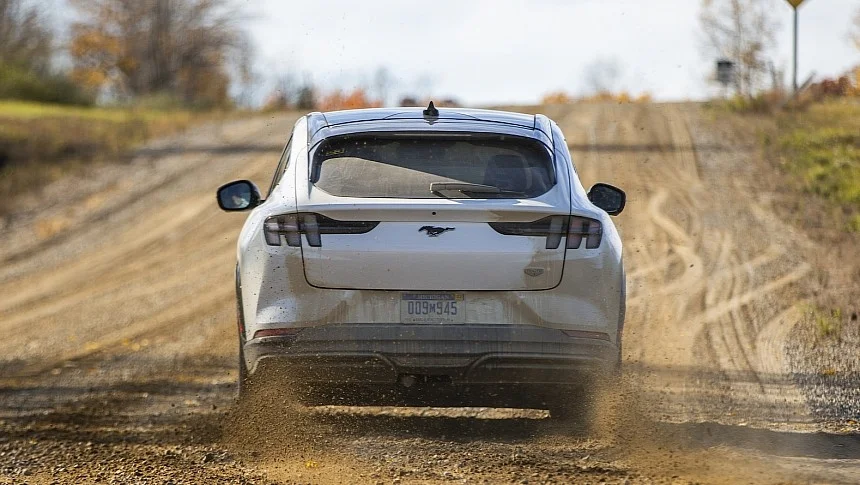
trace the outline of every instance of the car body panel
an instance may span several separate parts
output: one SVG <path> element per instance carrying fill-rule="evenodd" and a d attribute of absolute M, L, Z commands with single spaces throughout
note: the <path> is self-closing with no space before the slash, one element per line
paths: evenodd
<path fill-rule="evenodd" d="M 542 142 L 548 147 L 553 146 L 548 123 L 532 121 L 532 126 L 525 126 L 521 123 L 512 123 L 501 121 L 484 121 L 468 118 L 464 119 L 415 117 L 402 119 L 361 119 L 328 126 L 323 117 L 310 122 L 312 114 L 307 123 L 313 123 L 309 146 L 313 147 L 326 138 L 348 134 L 361 133 L 414 131 L 430 131 L 440 133 L 481 133 L 504 134 L 515 136 L 526 136 Z"/>
<path fill-rule="evenodd" d="M 313 120 L 322 118 L 322 122 L 312 122 L 310 126 L 315 127 L 340 125 L 359 122 L 367 122 L 393 120 L 420 120 L 434 123 L 450 121 L 474 121 L 486 123 L 508 124 L 530 129 L 543 128 L 540 123 L 535 122 L 535 116 L 526 114 L 493 110 L 458 108 L 438 108 L 439 116 L 425 116 L 422 109 L 395 107 L 397 108 L 380 108 L 334 111 L 323 113 L 315 112 L 308 115 L 309 119 Z"/>
<path fill-rule="evenodd" d="M 360 133 L 446 134 L 457 133 L 482 133 L 508 135 L 536 140 L 552 150 L 547 123 L 534 121 L 539 117 L 520 114 L 478 110 L 441 110 L 438 118 L 426 118 L 416 109 L 347 111 L 325 114 L 330 126 L 318 128 L 311 141 L 309 160 L 298 165 L 295 172 L 297 207 L 299 211 L 317 213 L 338 220 L 383 221 L 378 228 L 365 235 L 325 235 L 322 247 L 311 247 L 303 240 L 304 269 L 309 284 L 322 288 L 417 290 L 541 290 L 555 287 L 561 279 L 565 255 L 565 248 L 545 249 L 545 238 L 503 236 L 487 226 L 488 221 L 528 222 L 552 215 L 570 215 L 569 168 L 565 163 L 554 163 L 555 185 L 540 197 L 529 199 L 406 199 L 339 197 L 329 194 L 306 181 L 312 178 L 310 161 L 314 148 L 324 138 Z M 454 229 L 440 237 L 430 237 L 417 231 L 428 225 Z M 537 276 L 529 276 L 525 271 L 541 273 Z"/>
<path fill-rule="evenodd" d="M 447 378 L 454 384 L 571 384 L 597 369 L 611 367 L 616 351 L 614 343 L 602 339 L 570 337 L 561 331 L 534 326 L 510 325 L 407 326 L 396 324 L 375 323 L 358 325 L 340 324 L 309 328 L 293 338 L 269 337 L 254 339 L 246 344 L 245 353 L 254 364 L 250 372 L 257 372 L 265 366 L 279 366 L 294 379 L 315 383 L 335 383 L 356 382 L 379 384 L 394 384 L 403 375 Z"/>
<path fill-rule="evenodd" d="M 484 122 L 467 110 L 455 119 L 449 111 L 440 109 L 442 121 L 431 122 L 407 108 L 361 114 L 312 114 L 300 119 L 293 130 L 290 161 L 275 188 L 263 203 L 251 211 L 239 237 L 237 252 L 245 331 L 243 336 L 250 346 L 262 344 L 255 336 L 257 331 L 276 329 L 318 329 L 331 326 L 389 325 L 402 330 L 429 325 L 439 332 L 458 332 L 449 324 L 401 324 L 401 292 L 412 290 L 454 291 L 463 293 L 466 303 L 465 328 L 532 328 L 555 332 L 585 332 L 618 351 L 624 315 L 624 278 L 621 239 L 608 214 L 591 204 L 577 176 L 561 131 L 546 117 L 515 114 Z M 336 197 L 314 188 L 310 181 L 310 152 L 325 137 L 369 131 L 419 131 L 496 133 L 530 137 L 546 145 L 555 159 L 556 185 L 543 196 L 532 199 L 463 200 L 440 199 L 361 199 Z M 486 224 L 494 220 L 534 221 L 542 215 L 562 213 L 599 220 L 603 228 L 602 242 L 597 249 L 564 249 L 564 243 L 545 260 L 531 257 L 545 251 L 543 238 L 519 237 L 510 245 Z M 266 245 L 261 224 L 269 216 L 299 212 L 316 212 L 338 220 L 382 220 L 375 230 L 363 235 L 324 235 L 322 248 L 310 247 L 304 237 L 302 247 Z M 417 230 L 423 223 L 457 228 L 432 239 Z M 416 352 L 414 366 L 420 367 L 422 358 L 432 365 L 433 355 L 446 350 L 444 345 Z M 249 370 L 255 368 L 261 352 L 245 352 Z M 529 277 L 524 270 L 534 264 L 544 270 L 542 277 Z M 566 350 L 547 345 L 547 353 L 564 360 Z M 506 244 L 503 254 L 492 253 L 494 243 Z M 470 365 L 485 357 L 479 353 L 469 353 Z M 275 346 L 290 356 L 289 346 Z M 588 348 L 588 338 L 576 341 Z M 605 352 L 594 358 L 606 362 Z M 439 258 L 454 254 L 449 263 Z M 415 342 L 404 348 L 421 349 Z"/>

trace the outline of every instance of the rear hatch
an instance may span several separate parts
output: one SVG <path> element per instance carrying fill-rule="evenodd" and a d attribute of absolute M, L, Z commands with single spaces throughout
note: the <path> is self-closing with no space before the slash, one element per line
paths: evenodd
<path fill-rule="evenodd" d="M 300 238 L 307 283 L 320 288 L 391 290 L 543 290 L 555 287 L 561 279 L 565 256 L 564 232 L 570 209 L 565 181 L 559 181 L 549 149 L 538 141 L 524 137 L 483 134 L 457 134 L 384 133 L 342 136 L 325 140 L 311 151 L 307 191 L 297 189 L 298 212 L 288 221 L 299 233 L 292 236 L 296 244 Z"/>

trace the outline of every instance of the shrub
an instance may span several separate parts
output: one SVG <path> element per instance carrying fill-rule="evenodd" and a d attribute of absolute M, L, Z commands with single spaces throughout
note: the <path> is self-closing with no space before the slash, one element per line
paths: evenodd
<path fill-rule="evenodd" d="M 545 94 L 541 99 L 541 104 L 546 105 L 567 104 L 577 102 L 613 102 L 621 104 L 636 103 L 652 103 L 652 95 L 646 91 L 635 96 L 626 91 L 622 91 L 615 93 L 608 91 L 603 91 L 587 96 L 577 98 L 563 91 L 555 91 Z"/>
<path fill-rule="evenodd" d="M 541 100 L 541 105 L 547 105 L 568 104 L 573 102 L 574 98 L 562 91 L 558 91 L 554 92 L 551 92 L 544 95 Z"/>
<path fill-rule="evenodd" d="M 15 101 L 0 101 L 0 217 L 13 206 L 14 197 L 22 193 L 35 191 L 56 178 L 80 171 L 90 164 L 126 161 L 130 149 L 149 139 L 181 131 L 194 122 L 214 120 L 223 115 L 215 112 L 167 111 L 147 110 L 136 107 L 95 108 Z"/>
<path fill-rule="evenodd" d="M 364 89 L 357 88 L 350 92 L 345 92 L 338 90 L 333 91 L 325 96 L 320 100 L 318 108 L 322 111 L 328 111 L 380 107 L 381 102 L 369 98 Z"/>
<path fill-rule="evenodd" d="M 9 64 L 0 63 L 0 99 L 9 99 L 33 101 L 48 103 L 75 105 L 92 105 L 94 101 L 93 97 L 83 92 L 65 76 L 56 74 L 40 75 Z"/>
<path fill-rule="evenodd" d="M 816 307 L 812 309 L 812 315 L 815 325 L 817 337 L 822 339 L 834 337 L 839 338 L 842 330 L 842 314 L 840 309 L 832 309 L 829 311 Z"/>
<path fill-rule="evenodd" d="M 801 128 L 792 131 L 780 139 L 783 154 L 791 160 L 790 166 L 802 176 L 807 189 L 834 201 L 851 204 L 860 204 L 860 133 L 854 131 L 849 127 L 827 127 L 816 129 Z"/>
<path fill-rule="evenodd" d="M 731 111 L 742 113 L 747 113 L 770 114 L 774 112 L 786 102 L 786 95 L 781 91 L 772 91 L 762 92 L 752 96 L 735 95 L 725 101 L 725 106 Z"/>

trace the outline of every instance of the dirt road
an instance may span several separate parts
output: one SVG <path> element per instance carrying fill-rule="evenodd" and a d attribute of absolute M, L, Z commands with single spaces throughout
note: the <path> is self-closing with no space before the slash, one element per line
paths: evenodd
<path fill-rule="evenodd" d="M 232 281 L 236 234 L 245 216 L 218 212 L 213 188 L 233 178 L 250 178 L 265 188 L 294 117 L 277 116 L 202 127 L 186 135 L 148 147 L 131 164 L 102 167 L 79 179 L 58 181 L 39 199 L 24 200 L 0 238 L 0 483 L 433 483 L 447 481 L 480 483 L 860 483 L 860 434 L 851 421 L 824 422 L 811 414 L 804 394 L 790 374 L 785 344 L 823 272 L 813 255 L 821 248 L 776 217 L 765 185 L 768 169 L 757 161 L 755 138 L 744 126 L 725 124 L 692 105 L 588 105 L 541 107 L 563 127 L 585 186 L 601 181 L 618 185 L 628 192 L 628 207 L 617 220 L 625 243 L 629 298 L 625 342 L 625 387 L 600 399 L 595 429 L 559 429 L 536 414 L 485 410 L 321 408 L 284 419 L 270 415 L 249 424 L 236 416 L 234 399 L 236 348 Z"/>

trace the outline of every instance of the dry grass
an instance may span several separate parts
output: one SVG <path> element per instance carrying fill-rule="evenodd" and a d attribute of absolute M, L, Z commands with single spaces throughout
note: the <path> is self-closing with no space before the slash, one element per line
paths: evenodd
<path fill-rule="evenodd" d="M 843 97 L 790 110 L 777 111 L 771 116 L 741 115 L 751 129 L 758 130 L 765 155 L 781 173 L 772 187 L 764 186 L 775 196 L 773 204 L 781 218 L 803 231 L 818 244 L 820 254 L 815 262 L 822 270 L 817 274 L 813 302 L 807 310 L 806 329 L 814 344 L 823 349 L 848 349 L 857 342 L 860 293 L 857 282 L 860 277 L 860 160 L 860 101 Z M 832 350 L 827 368 L 842 369 L 856 368 L 856 353 Z M 813 362 L 819 353 L 810 350 Z"/>
<path fill-rule="evenodd" d="M 842 335 L 843 319 L 843 315 L 841 309 L 837 308 L 833 309 L 828 309 L 817 306 L 809 306 L 808 314 L 809 318 L 814 322 L 814 327 L 816 331 L 816 338 L 821 340 L 831 338 L 839 339 Z"/>
<path fill-rule="evenodd" d="M 860 102 L 848 99 L 813 105 L 802 111 L 779 113 L 776 119 L 778 133 L 775 146 L 771 147 L 776 153 L 782 166 L 797 179 L 804 190 L 821 196 L 842 209 L 847 217 L 847 228 L 854 231 L 860 230 Z"/>
<path fill-rule="evenodd" d="M 122 108 L 86 108 L 23 102 L 0 102 L 0 214 L 6 211 L 13 197 L 22 193 L 37 190 L 49 182 L 94 163 L 121 161 L 131 149 L 150 139 L 182 131 L 194 123 L 223 116 L 219 113 L 203 113 L 187 111 L 164 111 Z"/>

